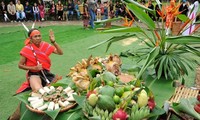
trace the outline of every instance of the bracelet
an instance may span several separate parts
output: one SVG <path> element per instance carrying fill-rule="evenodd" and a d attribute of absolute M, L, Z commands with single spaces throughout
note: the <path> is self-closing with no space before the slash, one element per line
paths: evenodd
<path fill-rule="evenodd" d="M 52 45 L 53 44 L 57 41 L 51 41 Z"/>

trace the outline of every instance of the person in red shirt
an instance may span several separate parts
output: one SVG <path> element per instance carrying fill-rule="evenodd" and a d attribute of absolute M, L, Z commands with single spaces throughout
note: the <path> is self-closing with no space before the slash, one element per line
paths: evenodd
<path fill-rule="evenodd" d="M 51 44 L 50 44 L 46 42 L 42 41 L 42 37 L 40 31 L 37 29 L 31 29 L 28 34 L 29 38 L 25 41 L 25 45 L 20 52 L 20 60 L 18 64 L 18 67 L 21 69 L 27 70 L 27 81 L 17 90 L 17 94 L 18 93 L 29 87 L 30 84 L 31 89 L 34 91 L 38 90 L 47 84 L 46 78 L 51 82 L 54 80 L 55 76 L 54 74 L 50 73 L 51 61 L 49 57 L 51 54 L 52 53 L 59 54 L 57 55 L 61 55 L 64 53 L 58 44 L 59 43 L 56 43 L 53 31 L 51 29 L 49 32 L 49 37 Z"/>

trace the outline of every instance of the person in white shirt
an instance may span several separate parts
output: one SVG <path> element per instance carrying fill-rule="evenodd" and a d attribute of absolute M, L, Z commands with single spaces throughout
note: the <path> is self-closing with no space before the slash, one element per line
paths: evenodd
<path fill-rule="evenodd" d="M 34 20 L 36 21 L 40 21 L 40 18 L 39 9 L 36 2 L 35 4 L 34 2 L 33 10 Z"/>
<path fill-rule="evenodd" d="M 195 24 L 194 23 L 196 22 L 196 18 L 199 7 L 199 1 L 197 0 L 193 0 L 192 3 L 188 8 L 189 12 L 188 10 L 188 18 L 192 20 L 193 21 L 186 26 L 188 28 L 181 34 L 185 36 L 188 35 L 189 35 L 194 31 L 195 27 Z"/>
<path fill-rule="evenodd" d="M 10 2 L 7 6 L 8 15 L 11 21 L 12 22 L 16 20 L 16 10 L 15 6 L 11 0 Z"/>

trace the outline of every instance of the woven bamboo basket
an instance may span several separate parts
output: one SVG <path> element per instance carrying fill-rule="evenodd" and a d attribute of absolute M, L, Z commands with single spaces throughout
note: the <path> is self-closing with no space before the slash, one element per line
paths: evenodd
<path fill-rule="evenodd" d="M 178 87 L 175 89 L 175 91 L 174 95 L 170 98 L 169 102 L 172 103 L 179 103 L 180 99 L 183 98 L 193 98 L 191 97 L 197 98 L 198 94 L 199 94 L 199 90 L 197 89 L 193 89 L 182 86 Z"/>
<path fill-rule="evenodd" d="M 200 89 L 200 66 L 198 66 L 196 70 L 196 71 L 195 84 L 198 89 Z"/>
<path fill-rule="evenodd" d="M 39 114 L 45 114 L 45 112 L 43 111 L 39 111 L 41 110 L 34 109 L 27 104 L 26 103 L 26 107 L 31 111 Z M 76 106 L 77 104 L 78 103 L 75 103 L 71 104 L 61 109 L 60 112 L 64 112 Z"/>
<path fill-rule="evenodd" d="M 182 24 L 181 21 L 175 21 L 174 23 L 173 21 L 172 28 L 172 35 L 178 35 L 178 33 L 180 30 Z"/>

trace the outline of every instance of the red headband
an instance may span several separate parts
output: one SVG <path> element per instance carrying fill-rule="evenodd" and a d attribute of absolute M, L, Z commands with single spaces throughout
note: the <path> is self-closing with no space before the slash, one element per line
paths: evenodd
<path fill-rule="evenodd" d="M 33 30 L 30 35 L 30 37 L 35 36 L 33 35 L 41 34 L 39 30 Z"/>
<path fill-rule="evenodd" d="M 26 44 L 24 45 L 28 45 L 30 42 L 30 37 L 31 37 L 35 35 L 41 34 L 39 30 L 33 30 L 31 33 L 29 38 L 26 39 L 24 43 Z"/>

